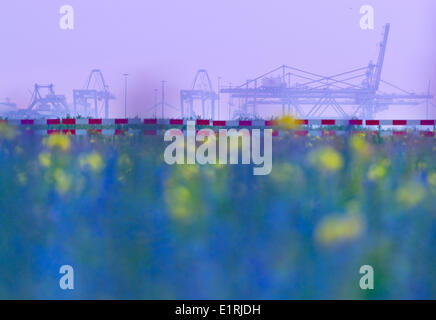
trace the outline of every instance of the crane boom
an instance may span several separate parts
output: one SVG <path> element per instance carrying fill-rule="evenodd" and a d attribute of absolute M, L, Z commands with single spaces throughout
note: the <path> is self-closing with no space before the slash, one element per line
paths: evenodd
<path fill-rule="evenodd" d="M 377 63 L 375 69 L 375 76 L 373 77 L 374 81 L 372 88 L 372 89 L 376 91 L 379 89 L 379 85 L 381 80 L 381 76 L 384 60 L 386 49 L 389 33 L 390 28 L 390 24 L 388 22 L 385 27 L 383 39 L 381 43 L 380 44 L 380 48 L 379 55 L 377 61 Z"/>

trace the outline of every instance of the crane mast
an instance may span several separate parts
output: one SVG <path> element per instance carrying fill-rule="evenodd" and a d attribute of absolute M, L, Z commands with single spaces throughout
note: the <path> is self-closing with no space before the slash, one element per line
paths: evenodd
<path fill-rule="evenodd" d="M 376 92 L 379 88 L 379 86 L 381 79 L 382 70 L 384 62 L 385 55 L 390 28 L 390 24 L 389 23 L 385 26 L 383 39 L 380 45 L 380 49 L 378 57 L 376 66 L 375 67 L 375 74 L 373 78 L 372 89 Z"/>

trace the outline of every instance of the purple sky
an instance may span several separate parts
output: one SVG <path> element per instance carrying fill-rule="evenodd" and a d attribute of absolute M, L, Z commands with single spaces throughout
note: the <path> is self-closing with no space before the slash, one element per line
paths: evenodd
<path fill-rule="evenodd" d="M 83 87 L 91 69 L 101 68 L 107 82 L 118 99 L 112 102 L 111 117 L 123 116 L 123 73 L 130 73 L 128 116 L 150 116 L 152 111 L 146 111 L 154 103 L 154 89 L 159 88 L 161 79 L 167 80 L 168 101 L 179 108 L 179 89 L 190 87 L 197 69 L 206 68 L 215 86 L 219 76 L 223 85 L 242 83 L 280 65 L 285 64 L 322 74 L 332 74 L 367 65 L 370 60 L 376 60 L 383 24 L 391 22 L 391 31 L 382 78 L 411 91 L 426 92 L 428 80 L 432 80 L 432 92 L 436 94 L 436 0 L 365 0 L 179 0 L 61 0 L 1 0 L 0 5 L 0 101 L 7 97 L 22 107 L 27 106 L 34 83 L 54 83 L 57 94 L 65 94 L 72 104 L 72 89 Z M 70 32 L 59 29 L 59 8 L 65 3 L 75 8 L 75 29 Z M 363 31 L 359 26 L 359 7 L 364 4 L 371 4 L 375 9 L 375 29 Z M 422 118 L 425 114 L 425 106 L 418 109 L 404 107 L 380 115 L 381 117 L 396 118 L 403 116 Z M 222 115 L 227 115 L 227 97 L 222 96 Z M 430 115 L 436 116 L 434 106 Z"/>

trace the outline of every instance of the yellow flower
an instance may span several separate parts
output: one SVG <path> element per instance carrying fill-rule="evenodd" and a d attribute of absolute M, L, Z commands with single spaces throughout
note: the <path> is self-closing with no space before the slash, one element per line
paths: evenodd
<path fill-rule="evenodd" d="M 168 188 L 166 195 L 166 201 L 172 215 L 177 219 L 185 219 L 190 217 L 193 213 L 194 208 L 193 203 L 193 198 L 192 194 L 189 189 L 181 185 L 176 185 L 178 186 Z"/>
<path fill-rule="evenodd" d="M 274 166 L 276 166 L 275 170 L 272 171 L 271 178 L 276 182 L 280 183 L 284 183 L 290 180 L 294 173 L 294 169 L 292 165 L 289 163 L 281 163 Z"/>
<path fill-rule="evenodd" d="M 297 121 L 292 116 L 286 115 L 284 116 L 278 120 L 278 124 L 279 128 L 287 130 L 288 129 L 294 129 L 297 125 Z"/>
<path fill-rule="evenodd" d="M 54 170 L 53 175 L 54 180 L 56 189 L 60 194 L 65 194 L 70 188 L 72 184 L 72 179 L 71 175 L 67 173 L 63 170 L 59 168 L 58 168 Z"/>
<path fill-rule="evenodd" d="M 69 137 L 65 135 L 51 135 L 43 140 L 43 144 L 49 147 L 54 149 L 58 149 L 62 151 L 66 151 L 70 149 L 71 142 Z"/>
<path fill-rule="evenodd" d="M 317 226 L 315 232 L 315 237 L 318 242 L 324 245 L 333 245 L 345 242 L 359 237 L 363 233 L 364 227 L 364 222 L 361 216 L 357 214 L 349 214 L 344 216 L 333 216 L 327 217 L 320 222 Z"/>
<path fill-rule="evenodd" d="M 309 154 L 309 159 L 311 163 L 315 165 L 320 169 L 326 171 L 331 171 L 333 172 L 339 170 L 343 167 L 343 160 L 341 155 L 337 151 L 330 147 L 323 147 L 323 148 L 313 151 Z"/>
<path fill-rule="evenodd" d="M 353 135 L 350 141 L 350 144 L 355 153 L 356 153 L 362 157 L 362 158 L 367 159 L 371 156 L 371 149 L 370 145 L 366 141 L 364 137 L 365 136 L 357 135 Z"/>
<path fill-rule="evenodd" d="M 118 159 L 117 163 L 119 168 L 119 172 L 118 181 L 122 182 L 122 183 L 126 182 L 127 179 L 132 170 L 132 161 L 128 154 L 122 154 Z"/>
<path fill-rule="evenodd" d="M 378 162 L 377 163 L 370 166 L 369 170 L 367 175 L 369 180 L 374 181 L 383 179 L 386 175 L 387 173 L 387 169 L 390 165 L 390 161 L 387 159 L 383 159 Z"/>
<path fill-rule="evenodd" d="M 430 174 L 429 172 L 427 179 L 428 183 L 430 186 L 431 192 L 436 193 L 436 172 L 431 172 Z"/>
<path fill-rule="evenodd" d="M 422 199 L 425 195 L 425 190 L 420 184 L 416 183 L 407 183 L 399 188 L 397 191 L 396 196 L 397 200 L 400 204 L 401 205 L 407 208 L 411 208 L 417 205 Z"/>
<path fill-rule="evenodd" d="M 294 184 L 298 184 L 301 186 L 302 183 L 304 183 L 304 174 L 301 169 L 301 168 L 296 165 L 290 163 L 284 162 L 275 164 L 275 168 L 271 174 L 271 179 L 276 183 L 283 184 L 292 182 Z"/>
<path fill-rule="evenodd" d="M 39 160 L 40 164 L 44 167 L 50 167 L 51 163 L 51 154 L 47 152 L 44 152 L 39 154 Z"/>
<path fill-rule="evenodd" d="M 82 168 L 86 166 L 89 166 L 93 171 L 98 172 L 103 168 L 103 161 L 99 153 L 95 152 L 90 154 L 85 157 L 80 159 L 80 165 Z"/>
<path fill-rule="evenodd" d="M 0 122 L 0 137 L 3 137 L 7 139 L 7 140 L 11 140 L 15 138 L 18 134 L 17 130 L 13 127 L 9 125 L 6 123 Z"/>
<path fill-rule="evenodd" d="M 366 135 L 366 133 L 362 131 L 360 132 L 358 132 L 354 134 L 355 136 L 360 137 L 365 137 Z"/>
<path fill-rule="evenodd" d="M 182 166 L 178 166 L 178 170 L 179 169 L 177 172 L 184 180 L 189 181 L 198 178 L 200 171 L 199 166 L 197 165 L 180 165 Z"/>
<path fill-rule="evenodd" d="M 118 165 L 121 167 L 131 167 L 132 163 L 131 159 L 130 158 L 127 154 L 123 154 L 119 157 L 118 161 Z"/>
<path fill-rule="evenodd" d="M 430 185 L 434 187 L 436 187 L 436 172 L 432 172 L 428 174 L 427 180 Z"/>

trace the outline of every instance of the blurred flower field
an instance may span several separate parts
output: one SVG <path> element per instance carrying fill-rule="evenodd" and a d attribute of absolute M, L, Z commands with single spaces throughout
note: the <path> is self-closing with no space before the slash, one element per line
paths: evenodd
<path fill-rule="evenodd" d="M 168 165 L 162 160 L 166 144 L 161 136 L 31 136 L 2 125 L 0 129 L 0 298 L 65 299 L 341 299 L 436 298 L 436 187 L 436 138 L 410 135 L 403 137 L 384 137 L 360 135 L 321 137 L 278 137 L 273 139 L 273 169 L 269 176 L 253 176 L 252 165 Z M 65 263 L 74 267 L 75 291 L 59 290 L 59 267 Z M 375 290 L 360 290 L 359 267 L 370 264 L 375 270 Z"/>

